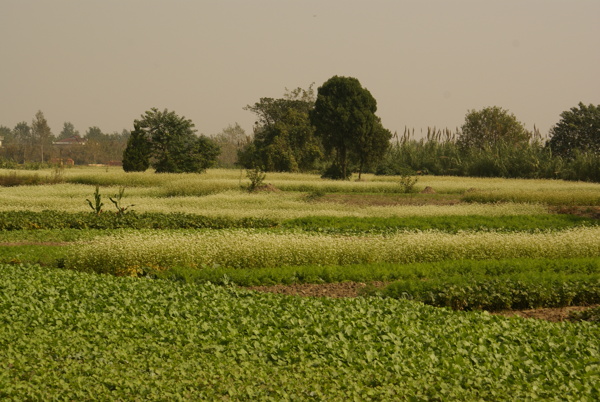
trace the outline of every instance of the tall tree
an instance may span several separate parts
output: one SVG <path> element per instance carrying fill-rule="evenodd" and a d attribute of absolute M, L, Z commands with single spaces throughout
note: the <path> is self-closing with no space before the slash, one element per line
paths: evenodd
<path fill-rule="evenodd" d="M 600 105 L 595 106 L 591 104 L 587 106 L 580 102 L 577 107 L 574 107 L 567 111 L 561 112 L 561 120 L 554 126 L 550 130 L 550 139 L 548 145 L 554 154 L 570 157 L 577 151 L 590 152 L 600 154 Z"/>
<path fill-rule="evenodd" d="M 79 136 L 79 131 L 75 129 L 74 125 L 70 122 L 64 122 L 63 127 L 63 128 L 57 138 L 58 140 L 72 137 Z"/>
<path fill-rule="evenodd" d="M 209 167 L 213 166 L 219 153 L 219 148 L 213 141 L 203 136 L 198 137 L 192 121 L 167 110 L 161 111 L 153 107 L 150 111 L 146 111 L 142 118 L 134 121 L 134 132 L 132 136 L 144 136 L 149 144 L 149 160 L 151 165 L 157 173 L 201 172 Z M 136 143 L 131 140 L 125 152 L 131 151 L 130 147 L 135 147 Z"/>
<path fill-rule="evenodd" d="M 458 143 L 463 150 L 472 149 L 483 149 L 493 147 L 502 144 L 509 144 L 516 146 L 527 144 L 532 134 L 525 129 L 522 123 L 518 121 L 514 115 L 499 107 L 495 106 L 491 107 L 487 107 L 481 110 L 471 110 L 466 114 L 464 123 L 459 134 Z"/>
<path fill-rule="evenodd" d="M 123 152 L 122 164 L 125 172 L 138 172 L 145 171 L 150 167 L 151 145 L 150 141 L 145 132 L 141 130 L 138 124 L 134 122 L 134 130 L 132 131 L 127 143 L 127 146 Z"/>
<path fill-rule="evenodd" d="M 298 88 L 291 91 L 287 90 L 282 99 L 262 98 L 253 105 L 248 105 L 243 109 L 256 113 L 257 119 L 254 128 L 254 140 L 239 153 L 240 163 L 248 168 L 259 166 L 269 171 L 305 171 L 313 169 L 315 164 L 322 156 L 320 140 L 314 136 L 314 129 L 310 123 L 309 112 L 314 106 L 314 91 L 311 86 L 306 90 Z"/>
<path fill-rule="evenodd" d="M 31 128 L 33 136 L 38 145 L 40 149 L 41 160 L 42 164 L 44 162 L 45 150 L 47 153 L 51 146 L 53 135 L 49 126 L 46 120 L 42 111 L 38 111 L 33 119 Z"/>
<path fill-rule="evenodd" d="M 214 140 L 220 148 L 221 152 L 218 158 L 218 166 L 222 167 L 231 168 L 235 167 L 238 160 L 238 152 L 250 141 L 244 129 L 236 122 L 234 125 L 230 125 L 222 130 L 221 132 L 214 136 Z"/>
<path fill-rule="evenodd" d="M 24 121 L 19 123 L 14 127 L 13 132 L 14 139 L 17 146 L 17 162 L 23 163 L 32 160 L 33 154 L 36 144 L 31 128 L 25 121 Z"/>
<path fill-rule="evenodd" d="M 376 101 L 369 91 L 361 86 L 360 82 L 356 78 L 335 76 L 328 80 L 319 88 L 315 106 L 310 115 L 311 122 L 316 128 L 316 134 L 321 137 L 327 153 L 335 157 L 332 178 L 346 179 L 350 176 L 349 161 L 354 158 L 359 165 L 359 178 L 364 167 L 371 158 L 380 153 L 384 153 L 388 146 L 391 135 L 388 130 L 383 129 L 379 119 L 375 114 L 377 107 Z"/>

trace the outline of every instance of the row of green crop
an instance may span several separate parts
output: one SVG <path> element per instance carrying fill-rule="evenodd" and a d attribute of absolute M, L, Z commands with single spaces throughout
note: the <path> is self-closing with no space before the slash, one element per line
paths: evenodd
<path fill-rule="evenodd" d="M 568 275 L 600 275 L 600 258 L 593 258 L 539 259 L 526 258 L 516 259 L 486 260 L 462 260 L 427 263 L 398 264 L 388 263 L 358 264 L 341 266 L 337 265 L 320 265 L 284 266 L 273 268 L 240 269 L 223 267 L 205 267 L 201 269 L 193 269 L 181 267 L 175 267 L 166 271 L 154 272 L 150 276 L 179 282 L 201 284 L 209 282 L 222 285 L 234 284 L 240 286 L 251 286 L 280 284 L 331 283 L 350 281 L 359 283 L 405 281 L 413 281 L 420 282 L 452 280 L 458 277 L 475 278 L 513 277 L 522 274 L 530 276 L 539 276 L 559 274 Z"/>
<path fill-rule="evenodd" d="M 479 215 L 463 216 L 433 216 L 391 217 L 387 218 L 371 217 L 367 218 L 315 216 L 287 220 L 282 223 L 282 227 L 291 229 L 298 228 L 307 231 L 326 233 L 345 233 L 349 234 L 370 233 L 393 233 L 398 231 L 417 230 L 436 230 L 451 233 L 456 233 L 462 231 L 526 231 L 531 232 L 549 230 L 562 230 L 582 226 L 595 226 L 600 223 L 597 219 L 587 218 L 571 215 L 546 214 L 542 215 L 484 216 Z"/>
<path fill-rule="evenodd" d="M 437 307 L 449 307 L 456 310 L 486 310 L 491 311 L 515 309 L 528 309 L 544 307 L 561 307 L 573 305 L 588 305 L 600 303 L 600 272 L 592 275 L 567 275 L 563 273 L 539 274 L 521 273 L 508 276 L 484 277 L 468 277 L 460 276 L 435 280 L 419 281 L 414 280 L 406 281 L 399 281 L 389 285 L 384 290 L 371 290 L 371 292 L 387 297 L 415 300 Z"/>
<path fill-rule="evenodd" d="M 563 307 L 573 305 L 588 305 L 600 303 L 600 258 L 556 259 L 525 259 L 479 261 L 473 260 L 449 261 L 426 264 L 370 264 L 343 266 L 313 266 L 269 268 L 246 270 L 222 268 L 200 269 L 177 268 L 152 274 L 159 278 L 186 283 L 203 283 L 210 282 L 223 285 L 233 284 L 247 286 L 279 284 L 317 283 L 350 281 L 367 283 L 377 281 L 394 282 L 382 289 L 367 287 L 362 294 L 414 300 L 438 307 L 448 307 L 460 310 L 501 310 L 546 307 Z"/>
<path fill-rule="evenodd" d="M 26 266 L 0 266 L 0 369 L 0 400 L 33 400 L 351 400 L 598 400 L 600 396 L 600 327 L 586 323 L 555 324 L 538 320 L 511 319 L 478 312 L 454 312 L 409 301 L 386 298 L 322 299 L 260 294 L 209 285 L 193 286 L 141 279 L 119 278 Z"/>
<path fill-rule="evenodd" d="M 278 225 L 275 221 L 263 218 L 243 218 L 209 217 L 191 214 L 177 213 L 143 213 L 139 214 L 132 212 L 121 214 L 106 212 L 97 214 L 93 213 L 70 213 L 46 210 L 41 212 L 21 211 L 0 211 L 0 231 L 42 229 L 116 229 L 120 228 L 141 229 L 200 229 L 247 228 L 266 228 Z"/>
<path fill-rule="evenodd" d="M 377 217 L 342 217 L 316 216 L 285 220 L 281 224 L 275 220 L 263 218 L 244 218 L 210 217 L 192 214 L 176 213 L 138 213 L 132 212 L 123 214 L 109 213 L 72 213 L 46 210 L 41 212 L 21 211 L 0 211 L 0 231 L 43 229 L 116 229 L 120 228 L 139 229 L 189 229 L 258 228 L 270 228 L 279 226 L 283 229 L 301 229 L 306 231 L 328 233 L 390 233 L 409 230 L 437 230 L 452 233 L 465 230 L 520 231 L 560 230 L 583 226 L 597 226 L 599 221 L 595 219 L 568 215 L 551 214 L 539 215 L 487 216 L 472 215 L 468 216 L 438 216 L 426 217 L 422 216 L 381 218 Z"/>

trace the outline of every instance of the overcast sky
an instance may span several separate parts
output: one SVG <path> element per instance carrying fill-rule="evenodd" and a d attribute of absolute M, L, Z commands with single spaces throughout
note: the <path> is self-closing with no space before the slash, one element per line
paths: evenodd
<path fill-rule="evenodd" d="M 0 0 L 0 125 L 13 127 L 22 120 L 30 123 L 38 109 L 43 111 L 55 135 L 61 131 L 64 121 L 71 121 L 83 135 L 89 126 L 97 126 L 108 133 L 132 128 L 133 120 L 152 107 L 166 108 L 193 120 L 199 133 L 214 134 L 236 121 L 250 134 L 255 116 L 242 108 L 264 97 L 281 97 L 286 88 L 318 86 L 334 75 L 356 77 L 378 101 L 378 114 L 386 128 L 401 133 L 406 125 L 418 131 L 429 126 L 454 128 L 463 124 L 466 111 L 496 105 L 508 110 L 531 130 L 534 124 L 545 134 L 560 118 L 560 113 L 580 103 L 600 105 L 600 0 L 591 0 L 279 0 L 89 0 Z"/>

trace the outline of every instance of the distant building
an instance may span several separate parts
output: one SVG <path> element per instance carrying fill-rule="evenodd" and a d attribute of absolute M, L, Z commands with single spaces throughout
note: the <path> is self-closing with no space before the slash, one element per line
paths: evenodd
<path fill-rule="evenodd" d="M 2 136 L 0 136 L 0 149 L 2 146 L 2 142 L 4 139 L 4 137 Z"/>
<path fill-rule="evenodd" d="M 84 139 L 78 136 L 74 136 L 72 137 L 66 138 L 56 141 L 55 141 L 51 144 L 56 145 L 63 146 L 74 145 L 86 145 L 87 140 Z"/>
<path fill-rule="evenodd" d="M 75 164 L 73 159 L 71 158 L 52 158 L 50 161 L 50 163 L 54 165 L 67 166 L 74 166 Z"/>

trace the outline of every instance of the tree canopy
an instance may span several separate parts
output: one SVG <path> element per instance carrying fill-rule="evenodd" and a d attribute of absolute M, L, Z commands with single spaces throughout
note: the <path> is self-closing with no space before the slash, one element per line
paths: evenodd
<path fill-rule="evenodd" d="M 379 156 L 384 154 L 388 147 L 391 133 L 382 126 L 380 120 L 375 114 L 377 107 L 376 101 L 369 91 L 361 86 L 357 78 L 334 76 L 319 87 L 315 107 L 310 113 L 311 122 L 316 128 L 317 135 L 321 138 L 326 151 L 336 159 L 330 170 L 332 178 L 348 178 L 351 172 L 348 167 L 349 162 L 352 158 L 357 162 L 359 169 L 359 177 L 366 165 Z"/>
<path fill-rule="evenodd" d="M 311 85 L 308 90 L 298 88 L 292 91 L 287 90 L 282 99 L 262 98 L 253 105 L 248 105 L 244 109 L 253 112 L 257 117 L 254 128 L 254 139 L 239 154 L 239 163 L 247 168 L 253 168 L 258 166 L 268 171 L 284 171 L 291 172 L 312 170 L 322 155 L 320 141 L 314 136 L 314 129 L 310 123 L 309 112 L 314 106 L 314 92 Z"/>
<path fill-rule="evenodd" d="M 600 105 L 595 106 L 591 104 L 587 106 L 580 102 L 577 107 L 574 107 L 567 111 L 561 112 L 561 120 L 554 126 L 550 130 L 550 138 L 548 145 L 554 154 L 569 157 L 573 155 L 575 151 L 590 152 L 600 154 Z"/>
<path fill-rule="evenodd" d="M 462 149 L 476 148 L 480 149 L 484 149 L 488 147 L 494 147 L 502 143 L 509 143 L 514 145 L 527 144 L 531 135 L 524 127 L 522 123 L 518 121 L 514 115 L 499 107 L 495 106 L 491 107 L 487 107 L 479 111 L 471 110 L 466 114 L 464 123 L 459 134 L 458 142 Z"/>
<path fill-rule="evenodd" d="M 157 173 L 195 173 L 203 171 L 214 164 L 219 153 L 219 147 L 211 140 L 206 137 L 196 135 L 193 122 L 168 110 L 160 111 L 153 107 L 150 111 L 146 111 L 142 118 L 134 121 L 134 128 L 124 154 L 124 168 L 142 169 L 147 162 L 153 167 Z"/>

